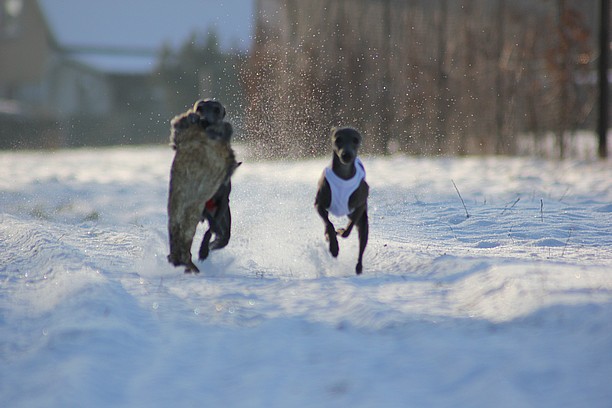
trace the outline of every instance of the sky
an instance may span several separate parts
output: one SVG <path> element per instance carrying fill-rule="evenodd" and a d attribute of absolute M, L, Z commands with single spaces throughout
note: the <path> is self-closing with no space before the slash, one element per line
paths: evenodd
<path fill-rule="evenodd" d="M 252 0 L 182 0 L 178 3 L 159 0 L 110 0 L 102 2 L 87 2 L 80 0 L 40 0 L 41 7 L 47 18 L 51 31 L 59 43 L 65 47 L 107 47 L 145 49 L 159 49 L 164 45 L 178 46 L 185 42 L 192 33 L 205 34 L 213 30 L 219 36 L 221 47 L 225 49 L 236 48 L 243 50 L 249 49 L 252 36 L 254 5 Z M 154 62 L 151 57 L 122 57 L 103 55 L 88 55 L 83 59 L 104 70 L 117 71 L 147 71 Z"/>

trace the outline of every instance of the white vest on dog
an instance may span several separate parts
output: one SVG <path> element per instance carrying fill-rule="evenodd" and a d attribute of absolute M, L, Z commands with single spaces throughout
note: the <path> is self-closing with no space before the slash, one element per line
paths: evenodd
<path fill-rule="evenodd" d="M 331 189 L 331 203 L 329 209 L 327 210 L 336 216 L 345 216 L 352 213 L 355 210 L 348 207 L 350 197 L 359 186 L 362 180 L 364 180 L 366 175 L 364 166 L 360 159 L 356 157 L 355 162 L 356 173 L 351 179 L 345 180 L 339 177 L 335 174 L 329 165 L 325 170 L 325 177 Z"/>

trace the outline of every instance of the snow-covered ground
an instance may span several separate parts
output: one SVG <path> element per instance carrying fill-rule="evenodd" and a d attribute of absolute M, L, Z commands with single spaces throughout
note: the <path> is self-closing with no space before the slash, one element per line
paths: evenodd
<path fill-rule="evenodd" d="M 341 242 L 340 257 L 334 260 L 326 251 L 322 223 L 312 208 L 317 180 L 328 159 L 293 162 L 245 162 L 235 175 L 232 197 L 233 235 L 230 245 L 199 264 L 202 274 L 187 275 L 167 263 L 166 201 L 171 149 L 163 146 L 44 152 L 0 152 L 0 406 L 5 407 L 191 407 L 612 407 L 612 162 L 554 161 L 525 158 L 416 158 L 412 157 L 364 158 L 371 190 L 370 205 L 371 234 L 362 277 L 353 274 L 357 250 L 356 234 Z M 453 184 L 465 202 L 469 219 Z"/>

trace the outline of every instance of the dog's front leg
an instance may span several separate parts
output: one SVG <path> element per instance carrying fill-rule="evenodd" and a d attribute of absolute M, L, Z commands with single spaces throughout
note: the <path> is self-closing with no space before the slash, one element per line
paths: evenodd
<path fill-rule="evenodd" d="M 172 131 L 170 139 L 170 144 L 175 150 L 181 143 L 184 131 L 192 125 L 196 123 L 200 120 L 198 115 L 194 113 L 188 113 L 190 114 L 177 116 L 171 120 L 171 125 Z"/>
<path fill-rule="evenodd" d="M 329 243 L 329 250 L 333 257 L 337 257 L 339 252 L 339 247 L 335 227 L 329 219 L 329 215 L 328 211 L 320 206 L 317 206 L 317 210 L 319 214 L 323 220 L 325 224 L 325 235 L 326 239 Z"/>
<path fill-rule="evenodd" d="M 212 250 L 224 248 L 229 242 L 231 235 L 231 213 L 229 205 L 225 207 L 221 213 L 221 208 L 217 211 L 216 220 L 216 229 L 213 230 L 216 236 L 214 240 L 210 243 L 210 249 Z"/>
<path fill-rule="evenodd" d="M 326 239 L 329 243 L 329 250 L 333 257 L 337 257 L 339 250 L 335 227 L 329 219 L 329 213 L 327 209 L 330 207 L 331 201 L 331 189 L 323 174 L 319 181 L 319 186 L 315 200 L 315 207 L 318 213 L 323 220 L 325 225 L 325 235 Z"/>
<path fill-rule="evenodd" d="M 199 251 L 199 258 L 200 260 L 204 260 L 208 257 L 210 248 L 209 246 L 212 235 L 210 225 L 209 228 L 205 233 L 202 240 Z"/>

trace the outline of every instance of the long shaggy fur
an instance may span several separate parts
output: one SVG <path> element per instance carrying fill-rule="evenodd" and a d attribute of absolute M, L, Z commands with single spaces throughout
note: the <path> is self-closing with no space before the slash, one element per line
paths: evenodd
<path fill-rule="evenodd" d="M 170 246 L 170 253 L 167 259 L 176 266 L 185 264 L 187 272 L 193 271 L 198 273 L 198 269 L 193 263 L 191 257 L 191 247 L 197 226 L 200 221 L 206 202 L 211 199 L 236 166 L 235 156 L 229 142 L 231 134 L 231 124 L 224 122 L 208 125 L 205 129 L 200 122 L 192 119 L 195 111 L 191 110 L 172 119 L 173 133 L 171 138 L 176 153 L 171 167 L 168 204 L 168 226 Z M 223 137 L 219 137 L 219 133 L 223 133 Z M 180 137 L 174 134 L 180 132 Z"/>

